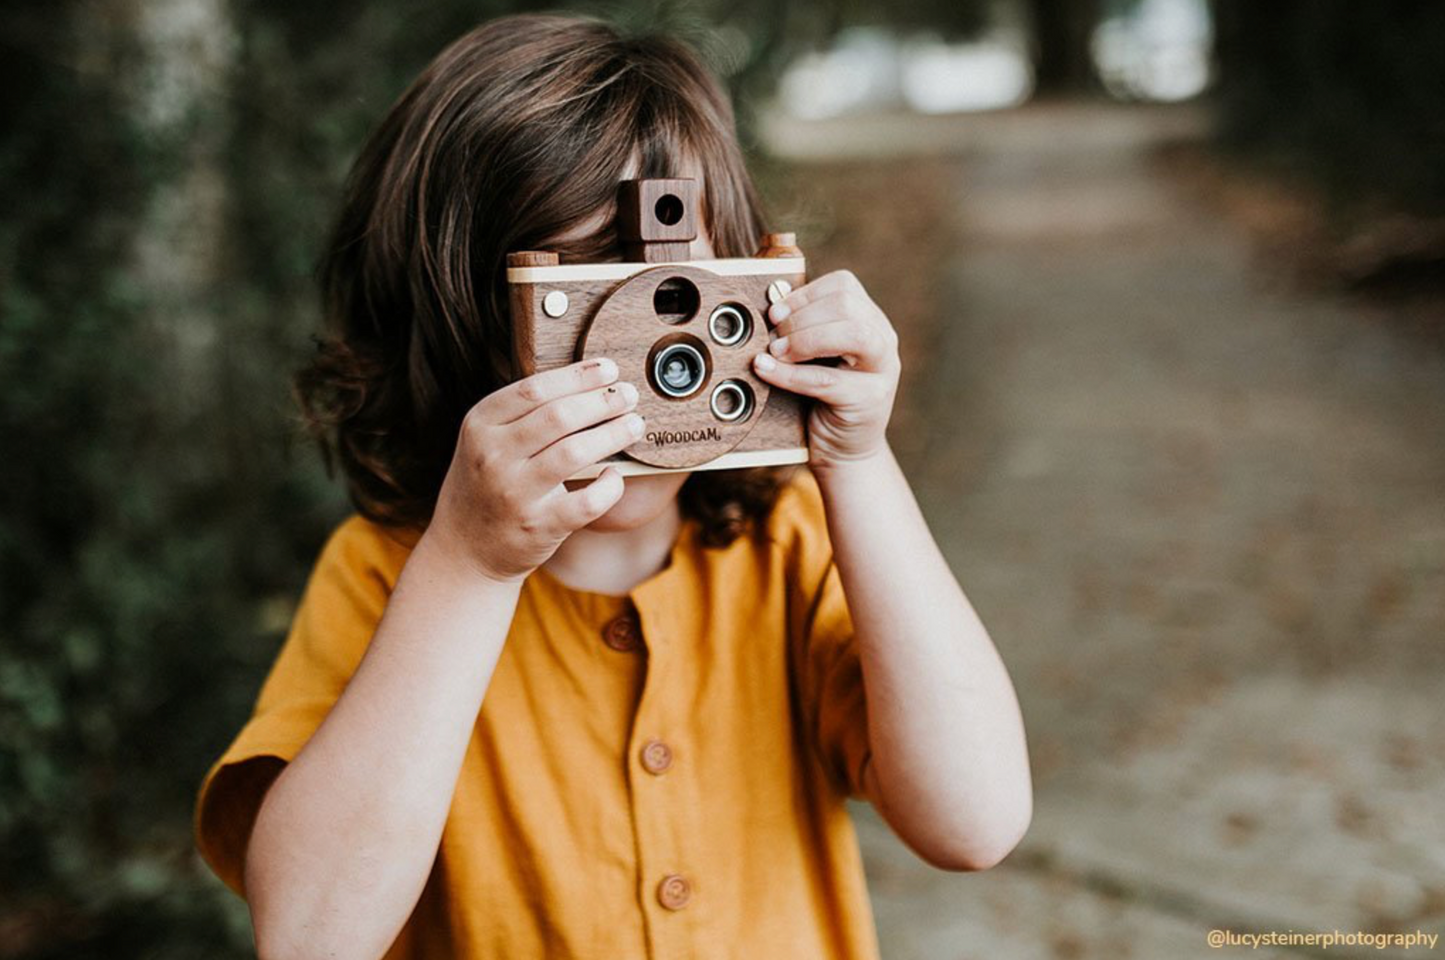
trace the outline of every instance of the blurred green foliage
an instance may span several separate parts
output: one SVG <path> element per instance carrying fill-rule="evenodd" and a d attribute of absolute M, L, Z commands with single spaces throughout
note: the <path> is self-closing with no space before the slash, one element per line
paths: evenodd
<path fill-rule="evenodd" d="M 235 35 L 221 85 L 226 97 L 157 123 L 145 109 L 157 80 L 139 6 L 94 19 L 92 4 L 4 5 L 5 136 L 0 145 L 0 398 L 0 739 L 0 957 L 241 957 L 251 953 L 245 910 L 208 875 L 191 849 L 190 811 L 199 777 L 245 718 L 317 545 L 346 508 L 307 450 L 292 443 L 287 381 L 316 325 L 310 269 L 346 165 L 369 125 L 426 58 L 477 15 L 454 3 L 448 17 L 379 12 L 364 4 L 310 18 L 284 4 L 240 4 L 228 11 Z M 184 204 L 213 195 L 203 278 L 169 275 L 168 261 L 187 263 Z"/>
<path fill-rule="evenodd" d="M 141 249 L 157 206 L 186 174 L 187 142 L 214 117 L 183 117 L 163 128 L 138 121 L 132 92 L 115 77 L 144 74 L 145 52 L 124 24 L 103 23 L 82 42 L 78 28 L 81 4 L 11 5 L 5 12 L 5 135 L 0 147 L 0 312 L 0 447 L 0 611 L 0 956 L 244 956 L 249 939 L 243 919 L 202 875 L 189 847 L 187 813 L 200 772 L 245 710 L 277 639 L 276 604 L 293 593 L 309 552 L 341 506 L 305 460 L 288 455 L 279 410 L 299 336 L 271 339 L 286 321 L 259 308 L 283 284 L 280 267 L 237 299 L 224 287 L 188 299 L 178 313 L 176 291 L 149 286 Z"/>

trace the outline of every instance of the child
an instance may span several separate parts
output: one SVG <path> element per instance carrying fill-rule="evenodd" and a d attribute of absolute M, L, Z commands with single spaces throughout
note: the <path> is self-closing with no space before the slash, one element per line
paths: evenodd
<path fill-rule="evenodd" d="M 692 257 L 748 256 L 763 228 L 725 95 L 688 49 L 667 38 L 627 39 L 591 20 L 531 15 L 489 22 L 446 49 L 394 106 L 354 168 L 322 274 L 331 336 L 299 384 L 305 408 L 344 470 L 358 511 L 327 543 L 253 716 L 204 782 L 196 814 L 200 849 L 219 876 L 249 900 L 260 958 L 875 957 L 878 950 L 846 796 L 864 796 L 921 857 L 945 869 L 984 869 L 1008 854 L 1028 826 L 1032 790 L 1014 690 L 988 636 L 939 553 L 884 438 L 900 367 L 891 325 L 850 273 L 833 273 L 802 286 L 770 310 L 780 338 L 754 362 L 767 382 L 812 398 L 809 471 L 676 474 L 563 482 L 641 435 L 636 385 L 619 382 L 611 360 L 585 362 L 512 382 L 503 260 L 511 249 L 557 249 L 567 261 L 616 257 L 611 215 L 620 179 L 692 175 L 703 183 L 702 227 Z M 843 357 L 842 366 L 799 365 L 814 357 Z"/>

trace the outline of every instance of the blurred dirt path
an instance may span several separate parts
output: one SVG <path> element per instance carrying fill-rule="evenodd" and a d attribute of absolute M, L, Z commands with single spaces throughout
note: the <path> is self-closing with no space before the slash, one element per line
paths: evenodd
<path fill-rule="evenodd" d="M 1365 304 L 1272 282 L 1242 232 L 1173 181 L 1154 147 L 1203 129 L 1197 113 L 1096 107 L 1044 107 L 989 117 L 928 121 L 913 142 L 896 118 L 797 128 L 773 143 L 807 164 L 842 156 L 900 177 L 926 156 L 952 242 L 934 291 L 936 319 L 902 330 L 911 369 L 896 443 L 943 546 L 1016 676 L 1028 722 L 1038 790 L 1034 828 L 1005 866 L 977 877 L 939 874 L 902 849 L 866 806 L 857 809 L 885 958 L 1120 958 L 1421 956 L 1363 946 L 1209 949 L 1207 931 L 1445 931 L 1445 358 L 1399 337 Z"/>

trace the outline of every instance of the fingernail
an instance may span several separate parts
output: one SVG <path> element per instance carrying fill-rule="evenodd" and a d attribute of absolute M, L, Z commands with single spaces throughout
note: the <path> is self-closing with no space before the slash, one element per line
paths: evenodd
<path fill-rule="evenodd" d="M 760 353 L 755 358 L 755 366 L 762 371 L 768 371 L 773 370 L 776 366 L 776 361 L 769 355 Z"/>
<path fill-rule="evenodd" d="M 769 349 L 775 356 L 781 356 L 786 352 L 788 344 L 788 337 L 783 337 L 775 340 L 770 344 Z"/>
<path fill-rule="evenodd" d="M 644 422 L 642 417 L 636 414 L 630 414 L 626 419 L 626 424 L 630 433 L 635 436 L 641 436 L 644 428 Z"/>
<path fill-rule="evenodd" d="M 601 374 L 605 380 L 610 380 L 616 378 L 618 374 L 618 369 L 616 363 L 610 359 L 602 358 L 597 363 L 598 367 Z"/>
<path fill-rule="evenodd" d="M 631 407 L 637 403 L 639 396 L 636 386 L 630 382 L 623 382 L 618 385 L 619 391 L 626 406 Z"/>
<path fill-rule="evenodd" d="M 769 312 L 771 317 L 775 323 L 780 322 L 791 314 L 791 308 L 786 305 L 786 303 L 780 302 L 772 305 Z"/>

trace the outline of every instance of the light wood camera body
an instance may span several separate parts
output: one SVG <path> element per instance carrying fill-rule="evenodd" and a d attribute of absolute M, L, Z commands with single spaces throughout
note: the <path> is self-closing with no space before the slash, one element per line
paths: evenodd
<path fill-rule="evenodd" d="M 635 384 L 639 391 L 638 411 L 647 420 L 643 438 L 622 453 L 576 475 L 578 479 L 597 475 L 609 463 L 625 475 L 750 467 L 806 462 L 806 402 L 795 394 L 772 389 L 752 372 L 752 360 L 774 337 L 765 316 L 772 296 L 805 283 L 806 263 L 794 246 L 779 250 L 765 239 L 760 257 L 668 262 L 617 262 L 559 265 L 556 254 L 528 252 L 510 254 L 507 270 L 518 376 L 526 376 L 592 357 L 609 357 L 619 364 L 620 378 Z M 668 397 L 657 385 L 658 352 L 675 343 L 685 343 L 703 356 L 706 377 L 694 392 L 683 398 Z M 726 304 L 747 315 L 747 335 L 731 346 L 714 336 L 709 323 L 717 307 Z M 734 415 L 725 402 L 750 390 L 754 406 L 745 418 L 723 420 L 717 411 Z M 688 284 L 697 294 L 696 309 L 686 316 Z M 729 332 L 734 328 L 725 313 L 715 326 Z"/>

